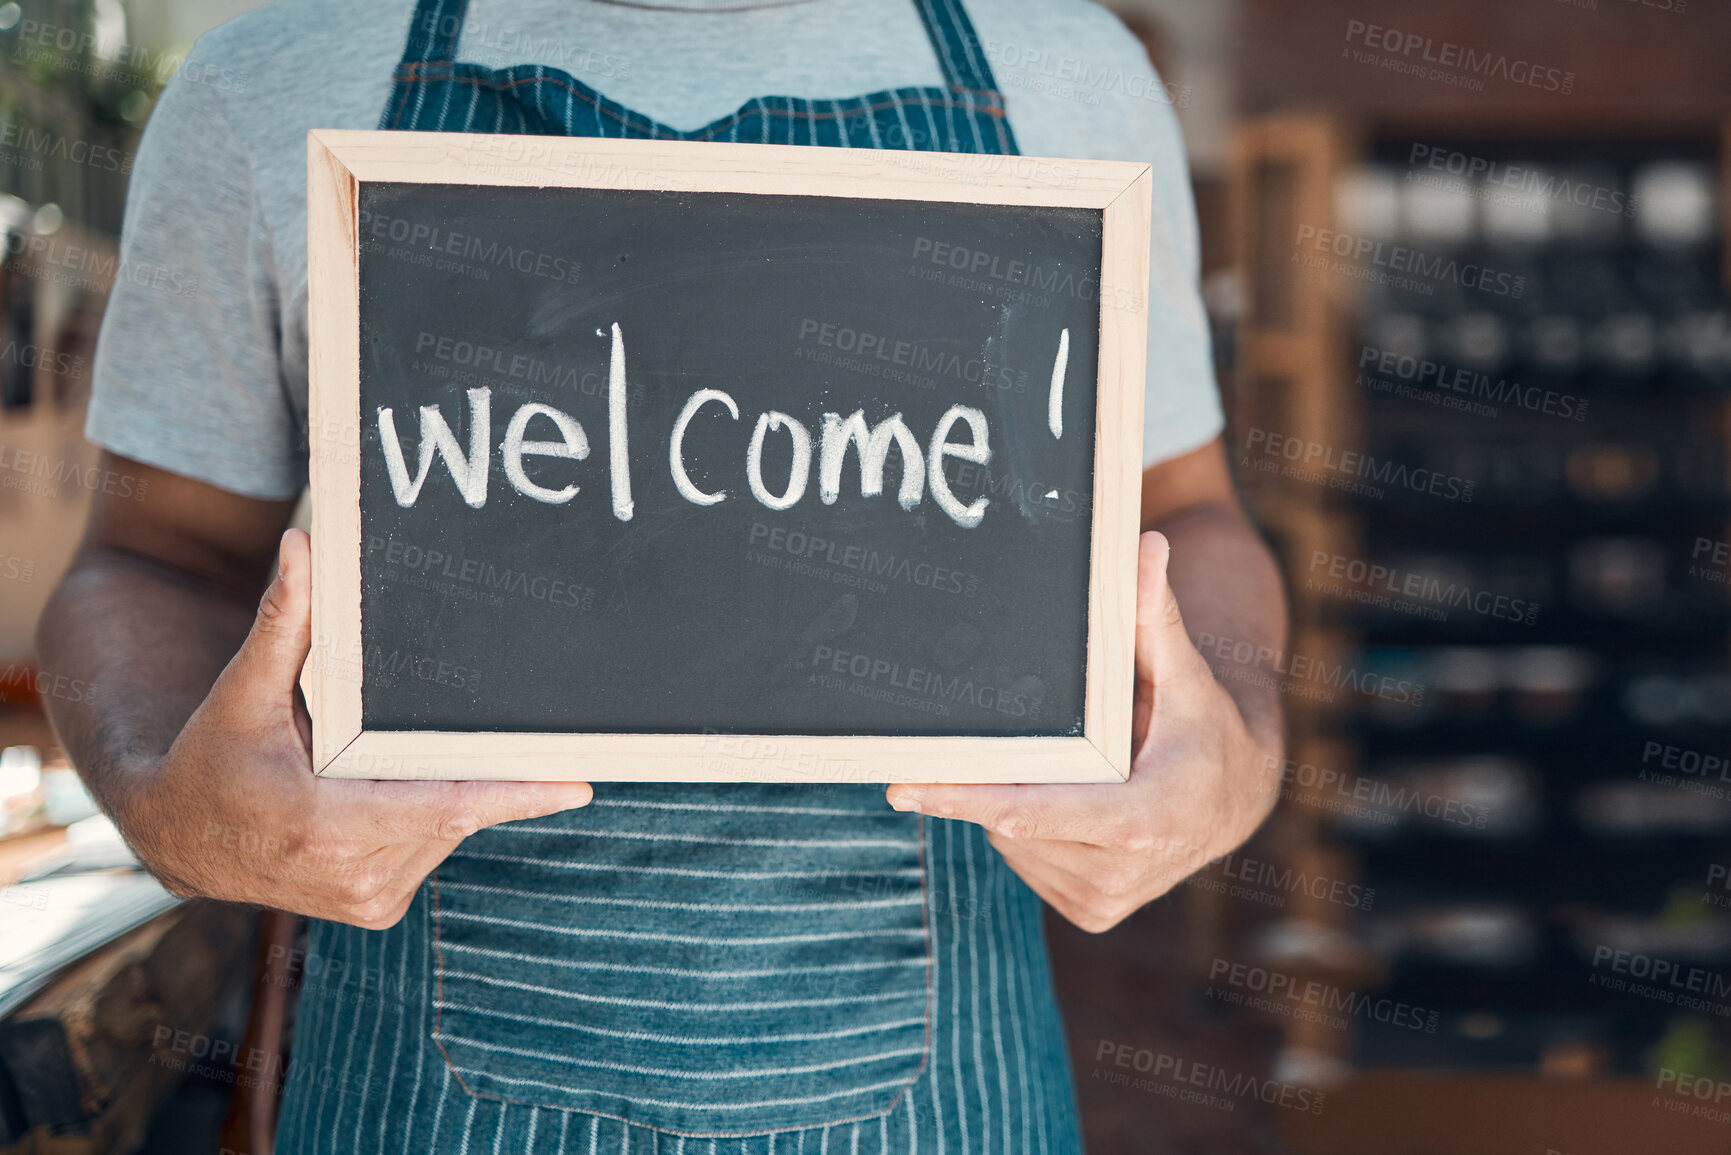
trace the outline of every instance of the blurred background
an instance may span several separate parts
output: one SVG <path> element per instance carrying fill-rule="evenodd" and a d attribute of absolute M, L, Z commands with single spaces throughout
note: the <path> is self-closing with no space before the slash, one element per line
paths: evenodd
<path fill-rule="evenodd" d="M 1731 323 L 1724 239 L 1731 126 L 1731 6 L 1694 0 L 1113 0 L 1154 59 L 1187 137 L 1230 450 L 1248 503 L 1283 560 L 1296 626 L 1289 651 L 1260 663 L 1284 691 L 1293 732 L 1277 815 L 1252 843 L 1103 937 L 1050 925 L 1090 1151 L 1387 1155 L 1731 1152 Z M 256 1152 L 290 1053 L 298 961 L 293 919 L 172 899 L 135 870 L 56 748 L 40 699 L 95 692 L 38 671 L 30 656 L 34 619 L 73 550 L 96 474 L 81 429 L 94 339 L 113 276 L 127 175 L 153 102 L 198 33 L 254 5 L 242 0 L 33 0 L 0 8 L 0 725 L 0 1151 Z M 1053 48 L 993 59 L 1000 83 L 1094 103 L 1112 79 Z"/>

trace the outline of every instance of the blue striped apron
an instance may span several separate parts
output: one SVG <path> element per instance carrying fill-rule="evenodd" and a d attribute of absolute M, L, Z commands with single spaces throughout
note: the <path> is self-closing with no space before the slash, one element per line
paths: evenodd
<path fill-rule="evenodd" d="M 598 785 L 594 804 L 582 811 L 489 829 L 470 838 L 426 881 L 404 921 L 384 933 L 315 922 L 278 1141 L 284 1153 L 586 1152 L 1063 1154 L 1080 1150 L 1070 1071 L 1046 959 L 1040 904 L 974 826 L 892 812 L 879 786 Z M 840 101 L 763 97 L 700 129 L 682 133 L 613 102 L 562 71 L 531 64 L 496 70 L 454 60 L 467 0 L 421 0 L 381 128 L 732 141 L 1015 154 L 1002 99 L 960 0 L 915 0 L 946 77 L 946 88 L 899 88 Z"/>

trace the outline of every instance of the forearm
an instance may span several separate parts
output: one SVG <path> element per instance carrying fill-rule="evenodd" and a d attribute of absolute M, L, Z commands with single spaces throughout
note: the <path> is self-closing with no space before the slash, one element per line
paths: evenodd
<path fill-rule="evenodd" d="M 1284 719 L 1276 677 L 1268 676 L 1275 661 L 1267 657 L 1284 652 L 1288 627 L 1285 593 L 1273 556 L 1245 518 L 1236 509 L 1220 504 L 1205 504 L 1178 511 L 1149 525 L 1171 541 L 1170 582 L 1191 639 L 1213 669 L 1217 679 L 1236 704 L 1250 734 L 1272 755 L 1282 749 Z M 1253 655 L 1248 663 L 1220 657 L 1221 653 Z"/>
<path fill-rule="evenodd" d="M 89 702 L 74 703 L 50 698 L 46 702 L 58 736 L 94 796 L 111 814 L 128 779 L 164 756 L 245 636 L 256 608 L 243 593 L 193 578 L 161 564 L 114 549 L 88 549 L 82 553 L 47 605 L 38 630 L 38 649 L 44 669 L 95 687 Z"/>

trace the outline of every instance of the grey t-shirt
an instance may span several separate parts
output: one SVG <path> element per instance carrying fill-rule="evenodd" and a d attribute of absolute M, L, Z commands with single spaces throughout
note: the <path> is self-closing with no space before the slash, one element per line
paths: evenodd
<path fill-rule="evenodd" d="M 254 497 L 296 497 L 306 483 L 307 343 L 305 133 L 312 128 L 377 128 L 409 30 L 413 0 L 281 0 L 203 35 L 157 105 L 135 163 L 121 248 L 125 268 L 108 305 L 95 362 L 95 393 L 86 430 L 91 440 L 119 454 Z M 636 0 L 473 0 L 456 58 L 492 67 L 534 62 L 563 69 L 616 101 L 680 130 L 696 128 L 763 94 L 835 99 L 897 87 L 942 85 L 942 73 L 910 0 Z M 1019 146 L 1029 156 L 1138 160 L 1153 164 L 1154 204 L 1144 459 L 1151 465 L 1207 443 L 1223 426 L 1197 281 L 1198 243 L 1177 120 L 1140 47 L 1114 16 L 1084 0 L 969 0 L 968 9 L 995 72 Z"/>

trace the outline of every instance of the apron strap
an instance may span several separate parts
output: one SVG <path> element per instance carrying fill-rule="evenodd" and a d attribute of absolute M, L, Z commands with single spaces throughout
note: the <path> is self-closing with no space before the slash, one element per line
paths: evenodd
<path fill-rule="evenodd" d="M 399 72 L 415 65 L 452 62 L 465 19 L 468 0 L 418 0 Z"/>
<path fill-rule="evenodd" d="M 431 102 L 441 107 L 437 127 L 442 127 L 456 97 L 455 123 L 458 127 L 485 126 L 496 132 L 582 133 L 569 121 L 571 84 L 566 82 L 563 107 L 543 108 L 537 104 L 544 74 L 535 68 L 535 82 L 518 91 L 480 91 L 475 76 L 486 70 L 454 61 L 468 6 L 467 0 L 418 0 L 402 59 L 394 74 L 394 86 L 379 121 L 380 129 L 431 129 L 422 116 Z M 960 0 L 913 0 L 951 94 L 950 134 L 933 147 L 1014 155 L 1018 152 L 984 48 Z M 660 132 L 652 122 L 632 133 L 634 116 L 570 77 L 594 108 L 620 118 L 627 135 L 682 135 Z M 836 120 L 836 110 L 849 102 L 814 101 L 822 116 Z M 759 117 L 767 117 L 760 100 L 743 108 L 734 118 L 733 133 L 739 132 L 739 118 L 755 107 Z M 847 144 L 846 130 L 829 126 L 837 144 Z M 815 128 L 809 141 L 786 140 L 782 143 L 818 143 Z M 596 131 L 593 135 L 616 135 L 615 131 Z"/>
<path fill-rule="evenodd" d="M 982 92 L 997 92 L 997 85 L 984 49 L 961 0 L 915 0 L 930 40 L 949 84 L 953 87 Z"/>
<path fill-rule="evenodd" d="M 982 91 L 996 91 L 996 82 L 975 29 L 960 0 L 914 0 L 947 82 L 953 87 Z M 402 66 L 451 62 L 464 24 L 468 0 L 418 0 L 402 61 Z"/>

